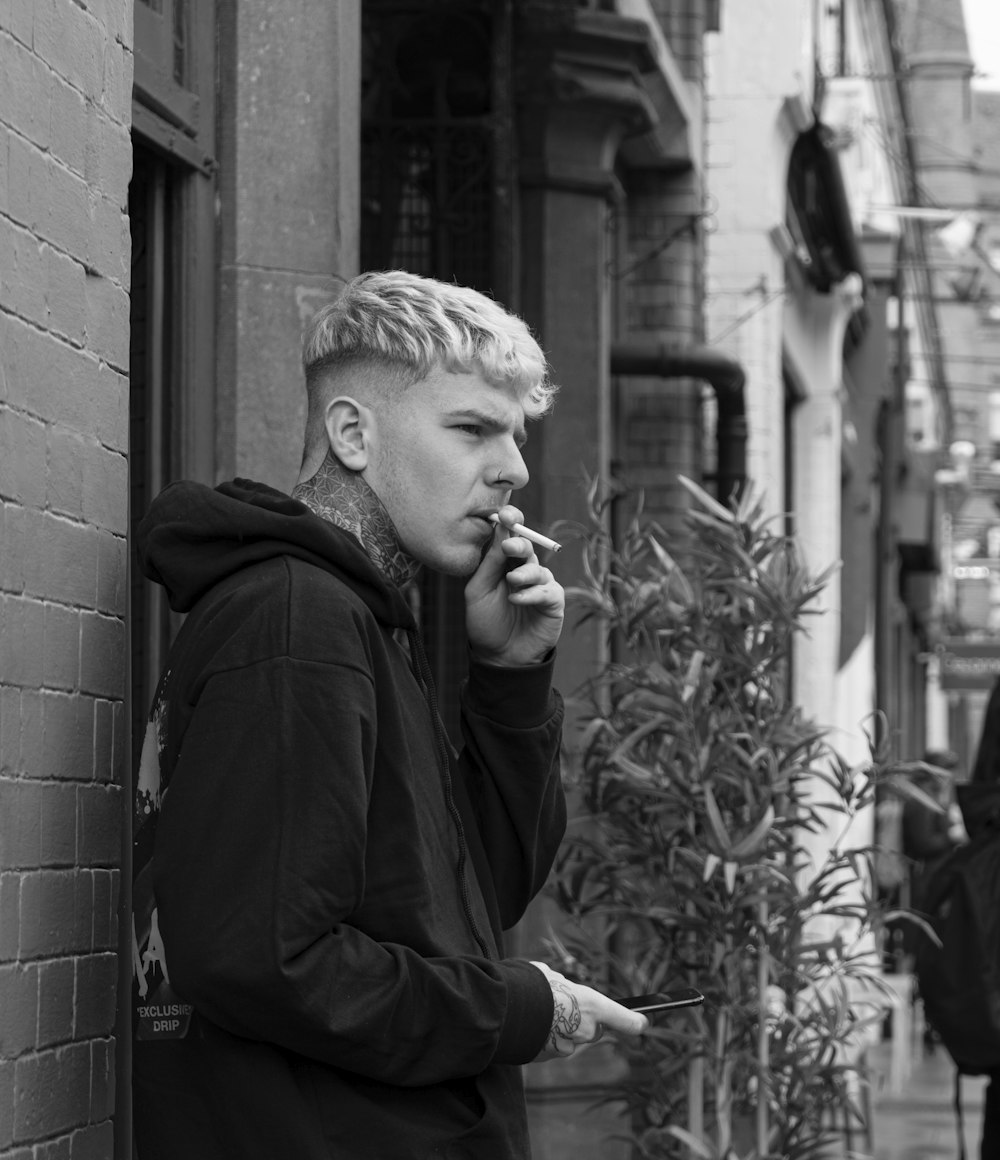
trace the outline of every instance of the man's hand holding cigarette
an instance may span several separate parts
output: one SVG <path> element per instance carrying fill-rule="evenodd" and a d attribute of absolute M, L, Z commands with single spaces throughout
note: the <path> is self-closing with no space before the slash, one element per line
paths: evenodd
<path fill-rule="evenodd" d="M 466 585 L 466 622 L 470 646 L 480 658 L 494 664 L 510 667 L 540 663 L 558 642 L 564 617 L 565 599 L 563 588 L 537 557 L 533 540 L 539 539 L 539 532 L 528 537 L 521 511 L 509 503 L 496 512 L 497 529 L 479 567 Z"/>

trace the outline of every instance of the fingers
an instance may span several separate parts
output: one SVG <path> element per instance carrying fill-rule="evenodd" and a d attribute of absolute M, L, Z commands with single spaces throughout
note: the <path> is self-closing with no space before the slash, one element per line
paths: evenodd
<path fill-rule="evenodd" d="M 537 664 L 550 655 L 559 638 L 565 613 L 565 592 L 552 573 L 539 562 L 533 544 L 524 537 L 510 534 L 510 526 L 521 519 L 520 509 L 506 504 L 498 513 L 501 523 L 475 571 L 465 585 L 466 625 L 470 645 L 477 656 L 491 663 L 513 667 Z"/>
<path fill-rule="evenodd" d="M 549 982 L 553 998 L 553 1018 L 546 1049 L 539 1058 L 568 1057 L 579 1048 L 597 1042 L 607 1030 L 623 1035 L 637 1036 L 647 1029 L 648 1021 L 644 1015 L 625 1008 L 594 989 L 568 980 L 542 963 L 535 962 L 535 966 L 545 974 Z"/>
<path fill-rule="evenodd" d="M 534 545 L 527 538 L 510 533 L 510 526 L 522 519 L 521 511 L 509 504 L 500 509 L 501 524 L 481 565 L 482 576 L 490 586 L 501 583 L 506 585 L 509 600 L 513 605 L 534 606 L 540 611 L 559 610 L 564 606 L 564 594 L 553 573 L 539 561 Z"/>
<path fill-rule="evenodd" d="M 530 542 L 511 533 L 510 527 L 522 519 L 521 511 L 509 504 L 499 510 L 500 521 L 480 563 L 479 575 L 490 588 L 509 572 L 512 561 L 529 562 L 534 556 L 534 549 Z"/>
<path fill-rule="evenodd" d="M 519 509 L 509 504 L 499 509 L 495 517 L 504 534 L 498 538 L 503 542 L 516 543 L 526 558 L 537 552 L 554 552 L 560 550 L 560 545 L 537 531 L 526 527 L 523 522 L 523 516 Z"/>
<path fill-rule="evenodd" d="M 635 1036 L 642 1034 L 649 1027 L 649 1021 L 646 1016 L 622 1006 L 603 994 L 594 991 L 598 1001 L 597 1012 L 602 1027 L 622 1035 Z"/>
<path fill-rule="evenodd" d="M 508 565 L 505 577 L 511 601 L 516 604 L 545 606 L 562 603 L 562 590 L 552 572 L 539 561 L 534 545 L 528 539 L 509 533 L 511 524 L 522 522 L 523 517 L 520 510 L 507 504 L 499 513 L 504 534 L 498 535 L 499 548 Z"/>
<path fill-rule="evenodd" d="M 517 523 L 524 523 L 524 516 L 521 510 L 512 504 L 507 504 L 498 509 L 497 514 L 501 525 L 508 531 Z"/>
<path fill-rule="evenodd" d="M 506 580 L 511 596 L 530 596 L 534 594 L 534 590 L 543 589 L 547 586 L 554 586 L 555 580 L 552 572 L 540 564 L 533 558 L 512 568 L 506 573 Z M 508 558 L 518 559 L 517 556 L 511 557 L 507 552 Z"/>

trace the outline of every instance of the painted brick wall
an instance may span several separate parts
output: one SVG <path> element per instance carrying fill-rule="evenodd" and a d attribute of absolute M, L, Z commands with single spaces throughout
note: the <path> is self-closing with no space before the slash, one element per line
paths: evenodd
<path fill-rule="evenodd" d="M 131 0 L 0 0 L 0 1160 L 96 1160 L 113 1154 L 119 871 L 122 857 L 126 558 L 129 263 L 127 188 L 131 167 Z"/>

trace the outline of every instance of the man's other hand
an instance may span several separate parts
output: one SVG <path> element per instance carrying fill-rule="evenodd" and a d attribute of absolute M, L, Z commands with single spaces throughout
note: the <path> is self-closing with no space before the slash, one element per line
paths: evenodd
<path fill-rule="evenodd" d="M 597 1042 L 606 1030 L 622 1035 L 637 1036 L 644 1032 L 649 1025 L 646 1016 L 628 1009 L 592 988 L 571 981 L 541 962 L 532 962 L 548 979 L 552 992 L 554 1003 L 553 1021 L 545 1048 L 536 1058 L 535 1062 L 571 1056 L 578 1048 Z"/>
<path fill-rule="evenodd" d="M 562 627 L 565 609 L 565 592 L 549 569 L 541 564 L 530 541 L 510 532 L 511 525 L 523 521 L 522 512 L 510 504 L 499 509 L 500 523 L 478 569 L 466 584 L 466 625 L 471 649 L 484 661 L 510 667 L 540 663 L 557 643 Z"/>

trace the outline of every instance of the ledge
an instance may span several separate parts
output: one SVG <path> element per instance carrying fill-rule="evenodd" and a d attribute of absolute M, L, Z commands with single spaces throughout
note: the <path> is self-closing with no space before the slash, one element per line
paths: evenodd
<path fill-rule="evenodd" d="M 575 10 L 556 21 L 532 11 L 525 12 L 521 40 L 528 48 L 521 62 L 518 89 L 522 138 L 526 160 L 523 176 L 526 184 L 544 184 L 611 193 L 614 169 L 621 148 L 628 164 L 676 168 L 689 165 L 690 110 L 677 99 L 684 86 L 667 46 L 658 42 L 648 21 L 605 11 Z"/>
<path fill-rule="evenodd" d="M 691 89 L 684 77 L 649 0 L 618 0 L 618 9 L 622 16 L 641 21 L 649 28 L 653 68 L 642 75 L 642 83 L 657 114 L 657 124 L 645 134 L 627 139 L 622 143 L 622 154 L 628 165 L 635 168 L 680 169 L 701 164 L 699 134 L 692 129 L 700 123 L 700 113 L 692 99 Z"/>

